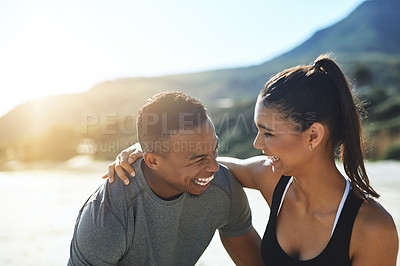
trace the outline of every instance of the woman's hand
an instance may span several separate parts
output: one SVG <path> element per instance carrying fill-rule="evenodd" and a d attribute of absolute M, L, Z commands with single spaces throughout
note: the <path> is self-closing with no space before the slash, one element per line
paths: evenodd
<path fill-rule="evenodd" d="M 126 175 L 124 171 L 125 169 L 133 178 L 136 174 L 132 166 L 130 165 L 143 156 L 143 152 L 142 151 L 139 143 L 138 142 L 124 150 L 118 155 L 113 163 L 108 166 L 108 172 L 101 177 L 104 179 L 109 177 L 109 183 L 114 183 L 114 176 L 115 172 L 120 179 L 127 185 L 129 184 L 129 179 Z"/>

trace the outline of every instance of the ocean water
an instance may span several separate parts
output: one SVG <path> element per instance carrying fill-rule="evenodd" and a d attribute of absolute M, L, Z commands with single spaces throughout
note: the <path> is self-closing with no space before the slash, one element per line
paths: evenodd
<path fill-rule="evenodd" d="M 0 265 L 20 266 L 25 265 L 43 266 L 66 265 L 69 254 L 69 247 L 75 221 L 78 211 L 87 198 L 98 186 L 104 182 L 100 177 L 106 170 L 107 162 L 94 162 L 82 160 L 77 160 L 45 170 L 24 170 L 8 172 L 0 172 L 0 208 L 1 212 L 0 221 Z M 367 163 L 367 170 L 370 176 L 372 185 L 381 195 L 380 203 L 392 214 L 399 232 L 400 224 L 400 163 L 391 161 Z M 263 236 L 269 213 L 266 203 L 259 192 L 246 189 L 252 211 L 254 228 Z M 221 244 L 217 233 L 197 265 L 234 265 Z"/>

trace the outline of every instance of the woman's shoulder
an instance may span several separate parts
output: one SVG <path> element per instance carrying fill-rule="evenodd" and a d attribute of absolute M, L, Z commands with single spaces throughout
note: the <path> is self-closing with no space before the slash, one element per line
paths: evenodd
<path fill-rule="evenodd" d="M 367 198 L 362 204 L 357 215 L 354 225 L 351 241 L 351 253 L 355 256 L 366 258 L 371 256 L 370 260 L 375 260 L 380 257 L 381 260 L 385 258 L 388 259 L 397 257 L 398 245 L 398 236 L 396 227 L 392 216 L 387 212 L 383 206 L 372 198 Z"/>
<path fill-rule="evenodd" d="M 266 200 L 270 207 L 272 203 L 273 192 L 275 188 L 282 176 L 282 173 L 277 169 L 272 166 L 270 161 L 268 160 L 266 156 L 258 156 L 256 157 L 250 158 L 246 160 L 248 165 L 251 170 L 252 168 L 252 173 L 254 184 L 254 188 L 260 191 Z"/>
<path fill-rule="evenodd" d="M 389 213 L 382 205 L 372 198 L 367 198 L 362 204 L 356 219 L 356 226 L 363 230 L 366 235 L 371 234 L 390 232 L 392 233 L 397 232 L 396 227 L 394 221 L 392 217 Z"/>

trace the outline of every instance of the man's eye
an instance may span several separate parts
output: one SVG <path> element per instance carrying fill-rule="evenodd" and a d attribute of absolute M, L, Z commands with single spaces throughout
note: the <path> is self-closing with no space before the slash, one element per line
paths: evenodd
<path fill-rule="evenodd" d="M 267 137 L 269 137 L 274 136 L 270 133 L 266 132 L 263 134 Z"/>
<path fill-rule="evenodd" d="M 204 159 L 204 157 L 198 160 L 194 162 L 196 163 L 199 163 L 203 161 Z"/>

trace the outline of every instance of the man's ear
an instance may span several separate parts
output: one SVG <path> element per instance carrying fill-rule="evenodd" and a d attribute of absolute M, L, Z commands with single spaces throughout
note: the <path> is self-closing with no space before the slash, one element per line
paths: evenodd
<path fill-rule="evenodd" d="M 308 146 L 309 150 L 312 150 L 319 146 L 322 142 L 327 136 L 327 131 L 328 133 L 326 126 L 318 122 L 314 122 L 311 126 L 311 127 L 307 129 L 308 135 Z"/>
<path fill-rule="evenodd" d="M 154 170 L 157 170 L 159 168 L 160 160 L 160 155 L 158 155 L 155 153 L 150 152 L 146 152 L 143 154 L 143 158 L 148 167 Z"/>

